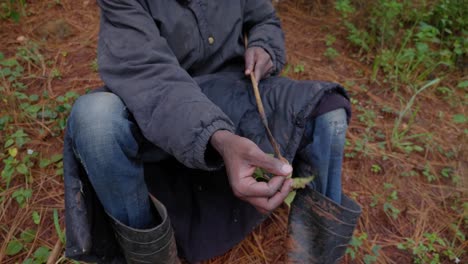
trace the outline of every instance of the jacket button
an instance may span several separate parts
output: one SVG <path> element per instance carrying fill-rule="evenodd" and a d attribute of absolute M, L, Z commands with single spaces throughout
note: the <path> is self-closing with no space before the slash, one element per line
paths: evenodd
<path fill-rule="evenodd" d="M 208 42 L 210 45 L 214 44 L 215 40 L 211 35 L 208 39 Z"/>

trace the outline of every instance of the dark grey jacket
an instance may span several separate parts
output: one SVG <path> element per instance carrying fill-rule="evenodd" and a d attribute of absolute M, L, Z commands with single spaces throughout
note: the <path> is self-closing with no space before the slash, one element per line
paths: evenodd
<path fill-rule="evenodd" d="M 249 46 L 260 46 L 270 54 L 275 66 L 275 73 L 280 71 L 285 62 L 284 41 L 279 21 L 269 0 L 193 0 L 185 5 L 173 0 L 98 0 L 102 12 L 98 54 L 99 70 L 107 89 L 121 97 L 134 117 L 145 137 L 175 158 L 158 163 L 145 164 L 145 173 L 149 190 L 166 205 L 174 229 L 180 255 L 191 261 L 203 260 L 223 253 L 240 241 L 258 224 L 264 219 L 252 206 L 239 200 L 233 195 L 220 161 L 206 156 L 209 138 L 215 130 L 226 129 L 252 140 L 267 153 L 273 152 L 257 112 L 250 81 L 243 76 L 244 32 L 249 35 Z M 109 261 L 118 251 L 108 220 L 90 185 L 84 170 L 73 155 L 72 140 L 66 135 L 64 152 L 66 220 L 67 234 L 66 256 L 77 259 L 102 262 Z M 261 94 L 271 128 L 285 158 L 292 162 L 300 145 L 306 122 L 325 93 L 336 92 L 346 96 L 344 89 L 335 83 L 304 81 L 300 82 L 278 77 L 270 77 L 260 83 Z M 308 174 L 311 170 L 299 161 L 294 161 L 296 174 Z"/>
<path fill-rule="evenodd" d="M 102 13 L 99 38 L 98 59 L 100 74 L 107 87 L 122 98 L 127 107 L 134 116 L 145 137 L 189 168 L 214 169 L 205 160 L 205 149 L 209 139 L 214 131 L 222 129 L 234 131 L 233 124 L 223 111 L 206 97 L 192 77 L 223 71 L 242 71 L 244 50 L 243 33 L 247 31 L 249 38 L 249 46 L 258 46 L 264 48 L 271 56 L 278 72 L 285 63 L 284 40 L 279 21 L 269 0 L 224 0 L 218 1 L 194 0 L 185 6 L 174 0 L 98 0 Z M 177 127 L 172 125 L 175 119 L 178 123 Z"/>

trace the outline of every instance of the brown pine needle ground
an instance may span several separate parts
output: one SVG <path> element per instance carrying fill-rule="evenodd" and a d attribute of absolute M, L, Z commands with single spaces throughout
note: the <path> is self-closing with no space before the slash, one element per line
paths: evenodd
<path fill-rule="evenodd" d="M 466 235 L 468 221 L 466 123 L 456 124 L 452 121 L 454 114 L 467 114 L 463 102 L 465 94 L 454 87 L 462 80 L 467 80 L 465 68 L 453 73 L 439 84 L 457 91 L 452 100 L 459 104 L 452 106 L 431 87 L 416 97 L 414 105 L 418 110 L 414 119 L 409 116 L 402 118 L 400 129 L 411 128 L 409 135 L 425 135 L 420 142 L 418 137 L 406 140 L 423 146 L 423 150 L 406 153 L 392 144 L 392 133 L 403 103 L 413 96 L 406 91 L 392 92 L 378 75 L 377 82 L 371 82 L 372 68 L 354 55 L 354 50 L 346 40 L 346 33 L 340 25 L 331 1 L 283 1 L 277 6 L 286 34 L 289 70 L 285 75 L 297 79 L 317 79 L 337 82 L 345 85 L 353 98 L 353 118 L 349 129 L 343 179 L 345 192 L 356 199 L 364 208 L 355 236 L 362 244 L 350 248 L 355 254 L 354 260 L 348 254 L 344 263 L 363 263 L 375 257 L 374 263 L 412 263 L 412 249 L 403 250 L 396 247 L 400 244 L 428 245 L 434 237 L 445 239 L 446 246 L 433 242 L 436 251 L 452 250 L 461 263 L 468 263 Z M 42 56 L 37 62 L 23 63 L 24 70 L 22 82 L 28 86 L 27 93 L 40 95 L 46 90 L 51 100 L 40 97 L 39 102 L 45 104 L 71 90 L 81 94 L 102 84 L 96 70 L 96 53 L 99 13 L 94 1 L 44 0 L 40 1 L 28 1 L 27 14 L 16 23 L 9 20 L 0 20 L 0 51 L 8 58 L 14 57 L 18 48 L 36 43 Z M 9 188 L 0 179 L 0 263 L 21 263 L 25 260 L 35 258 L 38 248 L 42 247 L 59 252 L 54 257 L 58 263 L 72 262 L 63 257 L 63 245 L 59 240 L 53 215 L 54 210 L 58 210 L 60 229 L 64 229 L 63 178 L 56 173 L 60 168 L 60 160 L 55 165 L 42 168 L 36 163 L 29 169 L 30 177 L 14 176 Z M 206 262 L 211 264 L 232 263 L 281 263 L 284 257 L 284 238 L 287 226 L 287 210 L 282 206 L 263 224 L 241 243 L 225 254 Z M 38 153 L 38 159 L 47 158 L 62 151 L 62 137 L 53 126 L 55 122 L 45 118 L 26 118 L 14 99 L 14 88 L 4 80 L 0 80 L 2 87 L 0 117 L 8 115 L 12 117 L 13 132 L 21 128 L 29 135 L 30 141 L 18 150 L 18 157 L 25 157 L 28 149 Z M 327 33 L 337 37 L 333 46 L 339 54 L 334 60 L 325 56 Z M 21 188 L 33 190 L 31 196 L 21 208 L 12 195 Z M 9 154 L 8 149 L 3 147 L 9 134 L 0 129 L 1 159 L 5 160 Z M 8 255 L 7 247 L 15 240 L 21 240 L 23 248 L 16 254 Z M 36 230 L 32 238 L 24 240 L 20 235 L 30 229 Z M 370 131 L 379 131 L 382 139 L 368 138 Z M 440 255 L 440 263 L 455 263 L 454 259 Z M 447 168 L 445 177 L 440 172 Z M 5 164 L 1 163 L 0 170 L 4 170 Z M 369 126 L 371 120 L 375 125 Z"/>

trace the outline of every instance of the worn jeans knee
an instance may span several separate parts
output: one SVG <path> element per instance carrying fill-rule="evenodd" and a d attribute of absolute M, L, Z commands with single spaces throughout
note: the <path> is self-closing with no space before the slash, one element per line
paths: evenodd
<path fill-rule="evenodd" d="M 316 173 L 316 177 L 312 185 L 316 189 L 339 204 L 341 201 L 341 196 L 342 188 L 341 184 L 342 164 L 347 126 L 347 115 L 344 109 L 340 108 L 321 115 L 317 117 L 311 122 L 306 125 L 305 134 L 307 144 L 299 153 L 301 158 L 313 166 Z"/>
<path fill-rule="evenodd" d="M 94 156 L 106 158 L 102 155 L 106 148 L 112 148 L 114 144 L 120 144 L 127 155 L 134 156 L 138 154 L 138 145 L 136 141 L 131 139 L 135 137 L 132 131 L 135 130 L 134 124 L 128 120 L 129 115 L 124 104 L 119 97 L 114 94 L 106 92 L 101 92 L 84 95 L 77 99 L 73 107 L 68 121 L 69 125 L 69 131 L 75 144 L 75 151 L 77 146 L 85 148 L 86 153 L 92 153 Z"/>
<path fill-rule="evenodd" d="M 149 225 L 152 219 L 151 208 L 146 185 L 144 179 L 143 162 L 138 158 L 139 153 L 138 130 L 136 124 L 129 118 L 129 114 L 124 104 L 119 97 L 111 93 L 102 92 L 84 95 L 77 100 L 72 109 L 68 122 L 68 132 L 71 137 L 75 154 L 82 164 L 97 195 L 105 210 L 124 224 L 137 228 L 142 228 Z"/>

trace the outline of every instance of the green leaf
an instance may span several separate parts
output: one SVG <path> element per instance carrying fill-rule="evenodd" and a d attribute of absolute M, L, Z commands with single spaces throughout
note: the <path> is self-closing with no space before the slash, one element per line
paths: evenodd
<path fill-rule="evenodd" d="M 59 168 L 61 169 L 57 169 L 55 172 L 56 175 L 63 175 L 63 168 Z"/>
<path fill-rule="evenodd" d="M 365 264 L 369 264 L 373 263 L 377 261 L 377 257 L 375 256 L 370 255 L 366 254 L 364 257 L 364 262 Z"/>
<path fill-rule="evenodd" d="M 54 224 L 57 234 L 59 238 L 63 245 L 64 243 L 65 245 L 65 236 L 62 230 L 61 231 L 59 220 L 58 213 L 57 209 L 54 209 L 53 212 L 53 218 Z"/>
<path fill-rule="evenodd" d="M 382 247 L 379 245 L 374 245 L 372 248 L 372 252 L 375 256 L 379 256 L 380 254 L 379 252 Z"/>
<path fill-rule="evenodd" d="M 33 264 L 34 263 L 33 260 L 34 259 L 28 258 L 24 260 L 22 264 Z"/>
<path fill-rule="evenodd" d="M 291 191 L 285 199 L 284 202 L 287 206 L 288 204 L 288 207 L 291 207 L 291 205 L 296 195 L 296 191 L 292 191 L 292 193 Z"/>
<path fill-rule="evenodd" d="M 19 241 L 17 240 L 13 240 L 8 243 L 5 253 L 10 256 L 18 254 L 23 248 L 23 244 Z"/>
<path fill-rule="evenodd" d="M 351 259 L 354 260 L 355 258 L 355 253 L 353 249 L 349 248 L 347 248 L 345 252 L 346 254 L 350 255 Z"/>
<path fill-rule="evenodd" d="M 41 246 L 35 251 L 34 255 L 35 261 L 33 262 L 38 263 L 46 263 L 48 258 L 50 254 L 50 250 L 48 248 Z"/>
<path fill-rule="evenodd" d="M 468 87 L 468 80 L 467 80 L 460 82 L 457 86 L 457 88 L 461 88 L 463 89 Z"/>
<path fill-rule="evenodd" d="M 36 101 L 40 98 L 39 97 L 37 94 L 33 94 L 29 96 L 29 100 L 32 101 Z"/>
<path fill-rule="evenodd" d="M 42 106 L 40 105 L 32 105 L 28 106 L 25 110 L 29 113 L 32 114 L 36 114 L 38 111 L 42 109 Z"/>
<path fill-rule="evenodd" d="M 313 176 L 309 176 L 311 177 L 299 177 L 293 178 L 293 182 L 292 185 L 293 189 L 302 189 L 306 187 L 306 185 L 313 181 L 315 177 Z"/>
<path fill-rule="evenodd" d="M 466 118 L 464 114 L 455 114 L 453 117 L 453 122 L 459 124 L 464 123 L 466 122 Z"/>
<path fill-rule="evenodd" d="M 12 194 L 12 198 L 14 198 L 21 207 L 23 207 L 26 200 L 30 198 L 32 195 L 32 190 L 30 189 L 24 189 L 22 188 L 16 191 Z"/>
<path fill-rule="evenodd" d="M 424 148 L 420 146 L 416 145 L 413 146 L 413 147 L 415 151 L 420 152 L 424 151 Z"/>
<path fill-rule="evenodd" d="M 12 11 L 10 14 L 10 18 L 16 23 L 18 23 L 20 19 L 20 15 L 19 12 L 15 11 Z"/>
<path fill-rule="evenodd" d="M 28 229 L 24 231 L 23 231 L 20 236 L 21 240 L 22 240 L 26 243 L 29 243 L 33 241 L 36 236 L 36 230 L 32 229 Z"/>
<path fill-rule="evenodd" d="M 8 139 L 5 143 L 4 148 L 7 148 L 13 145 L 14 144 L 14 140 L 12 139 Z"/>
<path fill-rule="evenodd" d="M 16 157 L 16 156 L 18 152 L 17 148 L 12 148 L 8 149 L 8 152 L 11 157 Z"/>
<path fill-rule="evenodd" d="M 37 211 L 33 211 L 32 213 L 32 217 L 33 221 L 36 225 L 39 225 L 41 220 L 41 217 Z"/>
<path fill-rule="evenodd" d="M 0 69 L 0 76 L 7 77 L 11 75 L 12 73 L 11 69 L 9 68 L 3 68 L 5 69 Z"/>
<path fill-rule="evenodd" d="M 452 168 L 448 167 L 446 167 L 441 170 L 441 175 L 446 178 L 449 178 L 452 173 Z"/>
<path fill-rule="evenodd" d="M 55 154 L 49 159 L 42 159 L 40 160 L 39 165 L 40 168 L 44 168 L 50 165 L 51 164 L 56 163 L 62 160 L 63 159 L 63 155 L 61 154 Z"/>
<path fill-rule="evenodd" d="M 257 167 L 254 172 L 253 175 L 254 179 L 258 181 L 263 181 L 268 179 L 264 176 L 264 172 L 261 168 Z"/>
<path fill-rule="evenodd" d="M 19 164 L 16 168 L 16 170 L 20 173 L 24 175 L 26 175 L 30 172 L 29 171 L 27 167 L 24 163 Z"/>
<path fill-rule="evenodd" d="M 62 154 L 56 154 L 52 156 L 51 159 L 51 163 L 55 163 L 62 160 L 63 156 Z"/>
<path fill-rule="evenodd" d="M 39 163 L 39 166 L 40 168 L 44 168 L 51 164 L 51 161 L 48 159 L 41 159 Z"/>
<path fill-rule="evenodd" d="M 12 67 L 18 64 L 17 60 L 15 59 L 5 59 L 7 60 L 0 61 L 0 65 L 7 67 Z"/>
<path fill-rule="evenodd" d="M 66 93 L 65 96 L 67 98 L 78 98 L 79 96 L 79 94 L 73 91 L 70 91 Z"/>

